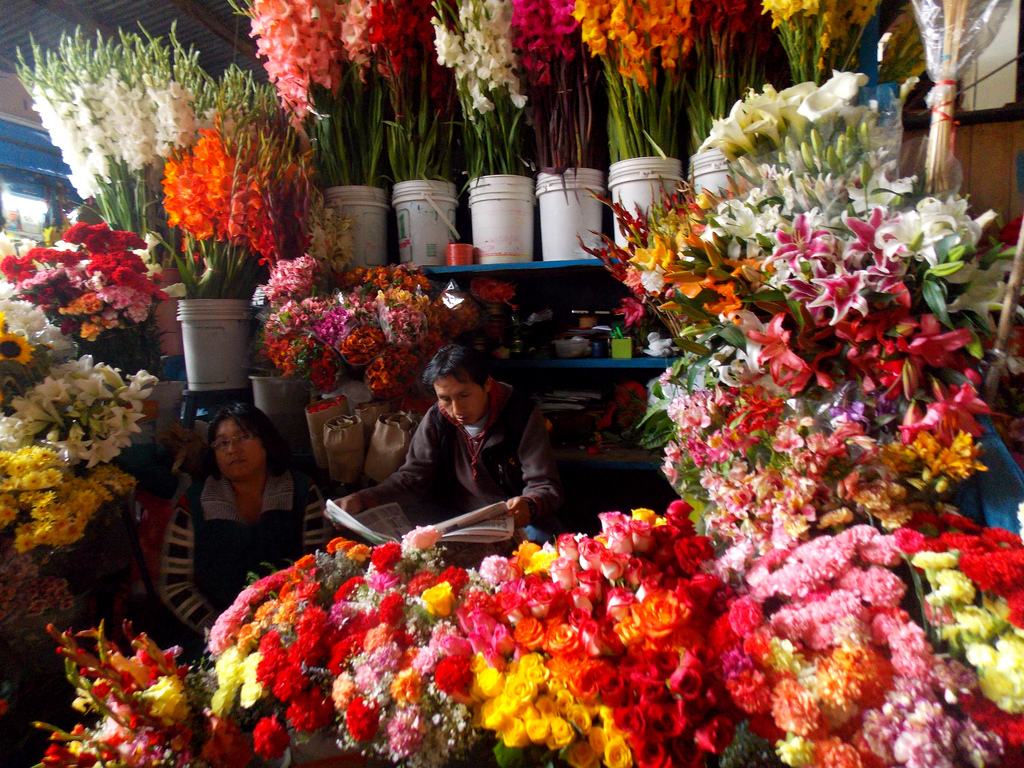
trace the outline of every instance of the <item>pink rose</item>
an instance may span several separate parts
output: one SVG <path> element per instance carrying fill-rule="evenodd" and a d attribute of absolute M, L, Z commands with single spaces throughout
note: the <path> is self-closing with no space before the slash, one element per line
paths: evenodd
<path fill-rule="evenodd" d="M 604 586 L 604 578 L 601 572 L 597 570 L 586 570 L 580 572 L 577 576 L 579 583 L 578 589 L 588 596 L 593 603 L 599 603 L 602 598 Z"/>
<path fill-rule="evenodd" d="M 467 635 L 475 631 L 480 630 L 490 633 L 497 624 L 495 619 L 481 610 L 467 611 L 461 608 L 456 613 L 456 617 L 458 621 L 460 629 Z"/>
<path fill-rule="evenodd" d="M 592 615 L 594 607 L 593 602 L 585 590 L 581 587 L 576 587 L 570 594 L 570 599 L 575 610 L 585 611 L 587 615 Z"/>
<path fill-rule="evenodd" d="M 526 601 L 532 615 L 538 619 L 546 618 L 553 604 L 563 592 L 558 585 L 551 582 L 536 582 L 529 587 Z"/>
<path fill-rule="evenodd" d="M 516 644 L 512 634 L 506 626 L 502 624 L 498 624 L 494 629 L 492 637 L 492 648 L 493 652 L 501 656 L 507 656 L 512 654 L 515 650 Z"/>
<path fill-rule="evenodd" d="M 606 551 L 601 558 L 601 573 L 608 581 L 613 582 L 617 581 L 625 575 L 627 567 L 629 563 L 629 558 L 625 555 Z"/>
<path fill-rule="evenodd" d="M 585 538 L 579 544 L 579 560 L 581 567 L 585 570 L 596 570 L 600 568 L 601 556 L 605 549 L 601 543 L 589 538 Z"/>
<path fill-rule="evenodd" d="M 549 568 L 549 573 L 553 581 L 566 591 L 570 591 L 578 583 L 577 578 L 579 567 L 576 561 L 565 557 L 561 557 L 552 562 Z"/>
<path fill-rule="evenodd" d="M 605 512 L 598 515 L 602 525 L 603 532 L 607 532 L 611 527 L 617 524 L 628 525 L 630 518 L 627 516 L 619 512 Z"/>
<path fill-rule="evenodd" d="M 641 554 L 650 554 L 656 549 L 656 542 L 652 530 L 652 526 L 647 522 L 640 520 L 630 520 L 629 527 L 632 538 L 634 551 Z"/>
<path fill-rule="evenodd" d="M 503 592 L 499 596 L 499 602 L 501 611 L 512 624 L 516 624 L 526 616 L 529 612 L 529 607 L 525 598 L 521 594 Z"/>
<path fill-rule="evenodd" d="M 437 529 L 432 526 L 426 526 L 424 527 L 417 527 L 405 535 L 402 540 L 402 544 L 407 547 L 420 550 L 428 549 L 432 547 L 440 540 L 441 536 Z"/>
<path fill-rule="evenodd" d="M 632 554 L 633 550 L 633 538 L 628 524 L 616 524 L 609 527 L 605 532 L 608 550 L 614 553 L 628 555 Z"/>
<path fill-rule="evenodd" d="M 592 610 L 574 607 L 569 610 L 567 619 L 568 623 L 574 628 L 578 630 L 583 622 L 592 618 Z"/>
<path fill-rule="evenodd" d="M 578 543 L 574 534 L 560 534 L 557 539 L 557 547 L 560 557 L 575 561 L 579 561 L 579 552 Z"/>
<path fill-rule="evenodd" d="M 445 634 L 440 639 L 438 643 L 438 650 L 445 656 L 470 656 L 473 652 L 473 648 L 470 642 L 464 638 L 454 634 Z"/>
<path fill-rule="evenodd" d="M 637 602 L 634 594 L 629 590 L 623 587 L 616 587 L 609 591 L 606 601 L 606 614 L 617 622 L 622 620 L 628 616 L 630 612 L 630 606 Z"/>

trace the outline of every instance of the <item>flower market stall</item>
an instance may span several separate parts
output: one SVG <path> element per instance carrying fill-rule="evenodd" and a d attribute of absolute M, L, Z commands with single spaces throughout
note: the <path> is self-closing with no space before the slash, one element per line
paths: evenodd
<path fill-rule="evenodd" d="M 1024 765 L 1024 474 L 999 437 L 1024 432 L 1001 408 L 1020 390 L 1019 293 L 1024 271 L 1024 237 L 1000 239 L 995 212 L 974 209 L 956 186 L 949 125 L 958 64 L 935 63 L 952 48 L 967 62 L 1006 10 L 1003 2 L 914 4 L 924 47 L 902 50 L 882 70 L 903 73 L 902 83 L 878 83 L 856 70 L 876 3 L 551 1 L 248 0 L 231 4 L 254 40 L 270 84 L 233 66 L 214 79 L 176 38 L 67 36 L 57 53 L 36 49 L 19 73 L 101 224 L 75 223 L 50 247 L 18 248 L 0 262 L 0 612 L 0 726 L 18 677 L 6 658 L 25 659 L 25 675 L 63 659 L 75 713 L 40 712 L 38 763 L 49 768 L 237 768 L 363 765 L 637 768 L 763 766 L 798 768 L 981 768 Z M 206 634 L 199 656 L 158 641 L 165 627 L 142 620 L 115 626 L 87 604 L 103 557 L 119 555 L 135 478 L 120 469 L 167 358 L 160 359 L 155 308 L 172 295 L 180 301 L 190 391 L 241 392 L 262 373 L 279 385 L 256 399 L 331 492 L 383 480 L 394 467 L 369 469 L 374 428 L 415 429 L 425 401 L 417 378 L 436 351 L 456 338 L 493 353 L 497 374 L 593 376 L 600 366 L 631 372 L 594 428 L 598 446 L 616 427 L 650 452 L 676 500 L 658 506 L 646 481 L 623 489 L 634 501 L 539 544 L 521 538 L 472 560 L 427 525 L 377 547 L 343 537 L 246 585 Z M 903 145 L 903 107 L 927 56 L 935 87 L 932 138 L 920 164 Z M 582 290 L 567 267 L 605 278 L 624 321 L 594 328 L 612 309 L 574 310 L 572 327 L 547 330 Z M 515 277 L 530 267 L 535 239 L 551 276 L 540 290 Z M 462 230 L 477 263 L 444 265 Z M 136 119 L 122 143 L 107 123 L 120 109 Z M 534 290 L 551 302 L 544 312 L 521 311 Z M 170 288 L 160 265 L 176 269 L 182 285 Z M 388 189 L 396 209 L 388 252 Z M 554 353 L 578 345 L 590 359 Z"/>

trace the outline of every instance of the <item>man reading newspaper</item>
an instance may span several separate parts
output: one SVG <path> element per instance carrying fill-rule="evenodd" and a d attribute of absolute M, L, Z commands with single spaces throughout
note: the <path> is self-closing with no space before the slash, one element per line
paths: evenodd
<path fill-rule="evenodd" d="M 531 539 L 545 539 L 561 530 L 555 514 L 563 502 L 563 492 L 543 417 L 529 399 L 490 377 L 487 360 L 483 355 L 467 347 L 453 344 L 440 349 L 423 373 L 423 382 L 434 390 L 438 400 L 422 420 L 413 437 L 404 465 L 381 484 L 339 499 L 334 504 L 349 514 L 393 502 L 399 503 L 413 525 L 436 525 L 456 515 L 505 501 L 517 528 L 525 527 Z"/>

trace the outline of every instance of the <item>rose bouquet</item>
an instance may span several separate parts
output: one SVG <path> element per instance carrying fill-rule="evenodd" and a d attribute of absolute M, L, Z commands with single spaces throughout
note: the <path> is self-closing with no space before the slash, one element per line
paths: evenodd
<path fill-rule="evenodd" d="M 432 766 L 466 754 L 480 734 L 473 728 L 469 692 L 473 677 L 473 648 L 452 618 L 453 610 L 470 588 L 470 575 L 462 569 L 442 567 L 430 540 L 426 549 L 393 542 L 374 548 L 335 538 L 326 549 L 253 584 L 220 616 L 210 634 L 209 649 L 215 659 L 216 688 L 210 705 L 214 715 L 232 720 L 242 716 L 255 721 L 255 753 L 267 758 L 279 758 L 293 737 L 300 742 L 310 733 L 323 733 L 335 738 L 340 748 L 414 766 Z"/>
<path fill-rule="evenodd" d="M 245 768 L 253 758 L 251 738 L 243 735 L 237 724 L 209 714 L 199 683 L 202 672 L 176 664 L 177 649 L 163 651 L 143 633 L 130 639 L 134 653 L 126 657 L 101 629 L 82 634 L 95 642 L 95 654 L 83 649 L 69 633 L 58 633 L 49 627 L 59 646 L 59 652 L 65 659 L 67 677 L 78 693 L 76 707 L 99 714 L 100 722 L 89 729 L 79 723 L 69 731 L 38 722 L 37 726 L 52 732 L 51 741 L 41 764 L 55 768 L 89 768 L 98 764 L 110 768 Z"/>
<path fill-rule="evenodd" d="M 113 231 L 105 224 L 94 225 L 76 224 L 64 234 L 64 248 L 33 248 L 23 256 L 7 256 L 0 264 L 4 276 L 14 284 L 16 296 L 41 308 L 49 319 L 66 335 L 76 340 L 81 352 L 88 352 L 128 373 L 143 368 L 159 370 L 159 348 L 154 316 L 156 302 L 168 298 L 151 278 L 139 252 L 145 249 L 145 242 L 132 232 Z"/>
<path fill-rule="evenodd" d="M 299 3 L 280 3 L 264 0 L 231 0 L 235 9 L 251 19 L 251 35 L 256 41 L 258 54 L 265 59 L 264 67 L 286 110 L 304 122 L 314 144 L 314 161 L 323 186 L 356 185 L 380 186 L 382 182 L 383 131 L 385 88 L 371 57 L 372 45 L 367 31 L 375 0 L 303 0 Z"/>
<path fill-rule="evenodd" d="M 953 703 L 977 691 L 978 677 L 962 664 L 935 655 L 921 627 L 911 622 L 899 605 L 907 587 L 891 569 L 901 561 L 896 537 L 883 535 L 863 524 L 833 536 L 820 537 L 791 550 L 777 550 L 757 562 L 744 576 L 743 595 L 730 606 L 727 621 L 716 626 L 725 685 L 736 705 L 749 716 L 751 729 L 776 743 L 777 754 L 789 765 L 983 766 L 1001 764 L 1003 739 L 967 718 Z"/>
<path fill-rule="evenodd" d="M 635 0 L 618 0 L 612 3 L 601 0 L 577 0 L 573 15 L 581 24 L 583 40 L 592 56 L 600 56 L 603 61 L 609 106 L 608 129 L 612 162 L 648 156 L 679 157 L 679 127 L 684 101 L 685 80 L 681 69 L 693 44 L 694 27 L 691 4 L 680 0 L 656 0 L 642 3 Z"/>
<path fill-rule="evenodd" d="M 515 47 L 520 58 L 540 169 L 556 172 L 569 168 L 603 168 L 599 144 L 594 135 L 594 109 L 600 71 L 584 50 L 580 23 L 573 17 L 574 0 L 543 2 L 539 0 L 513 0 L 512 27 Z"/>
<path fill-rule="evenodd" d="M 387 128 L 387 151 L 394 181 L 431 180 L 452 180 L 451 153 L 455 137 L 457 100 L 454 76 L 451 70 L 438 62 L 433 42 L 434 30 L 431 20 L 434 10 L 431 0 L 379 0 L 369 13 L 367 36 L 373 47 L 375 61 L 386 83 L 393 117 Z"/>
<path fill-rule="evenodd" d="M 789 59 L 793 82 L 813 81 L 821 84 L 833 70 L 856 70 L 862 30 L 875 13 L 878 0 L 839 0 L 788 2 L 784 0 L 762 0 L 763 12 L 771 15 L 772 27 L 778 30 L 780 40 Z"/>
<path fill-rule="evenodd" d="M 20 56 L 18 72 L 44 125 L 71 170 L 71 181 L 83 199 L 93 198 L 102 217 L 115 230 L 130 231 L 143 238 L 149 231 L 166 236 L 166 222 L 159 191 L 160 173 L 166 158 L 194 143 L 201 120 L 216 90 L 199 65 L 199 51 L 182 49 L 172 34 L 169 45 L 159 38 L 122 32 L 118 41 L 97 36 L 94 43 L 80 31 L 73 36 L 62 35 L 58 52 L 44 52 L 33 44 L 34 65 L 30 68 Z"/>
<path fill-rule="evenodd" d="M 438 0 L 433 4 L 437 14 L 432 20 L 435 30 L 435 44 L 439 63 L 454 70 L 464 124 L 463 136 L 470 179 L 496 174 L 525 175 L 524 142 L 526 138 L 526 95 L 523 89 L 521 65 L 514 49 L 512 24 L 513 5 L 511 0 L 460 0 L 456 7 Z"/>
<path fill-rule="evenodd" d="M 725 609 L 729 589 L 705 570 L 714 553 L 709 539 L 695 535 L 685 505 L 676 504 L 663 519 L 649 510 L 636 510 L 631 517 L 616 513 L 601 514 L 603 532 L 594 539 L 566 534 L 558 538 L 557 547 L 523 544 L 513 558 L 488 557 L 479 568 L 495 594 L 471 593 L 454 615 L 478 654 L 472 690 L 480 726 L 501 736 L 497 752 L 519 751 L 527 764 L 542 765 L 556 756 L 574 766 L 696 766 L 709 754 L 719 754 L 732 741 L 735 723 L 742 718 L 724 690 L 711 631 Z"/>

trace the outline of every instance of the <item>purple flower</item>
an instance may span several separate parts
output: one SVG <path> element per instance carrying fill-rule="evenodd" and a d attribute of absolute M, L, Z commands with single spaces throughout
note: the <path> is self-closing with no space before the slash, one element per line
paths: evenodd
<path fill-rule="evenodd" d="M 744 672 L 754 670 L 754 665 L 752 659 L 739 648 L 726 650 L 721 656 L 722 672 L 727 679 L 731 679 L 738 676 Z"/>
<path fill-rule="evenodd" d="M 830 417 L 833 421 L 852 422 L 860 423 L 866 426 L 870 425 L 870 421 L 866 415 L 866 404 L 857 400 L 852 402 L 846 402 L 831 407 L 829 413 Z"/>
<path fill-rule="evenodd" d="M 965 763 L 977 767 L 998 764 L 1001 760 L 1004 750 L 1002 739 L 996 734 L 981 730 L 973 721 L 967 720 L 962 725 L 961 731 L 957 737 L 957 744 Z"/>

